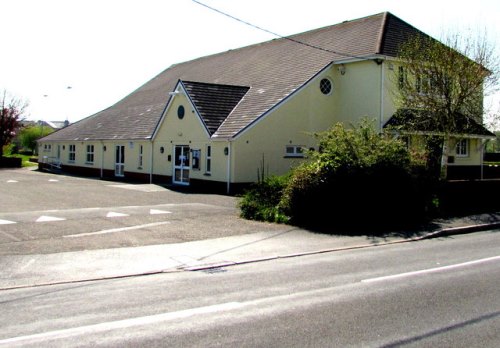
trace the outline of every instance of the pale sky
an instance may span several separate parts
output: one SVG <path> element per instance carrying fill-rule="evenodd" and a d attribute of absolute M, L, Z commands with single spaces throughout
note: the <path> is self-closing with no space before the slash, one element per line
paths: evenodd
<path fill-rule="evenodd" d="M 28 119 L 38 120 L 75 122 L 112 105 L 173 64 L 275 38 L 270 35 L 223 16 L 197 4 L 191 0 L 0 0 L 1 19 L 0 24 L 1 48 L 0 57 L 0 90 L 5 89 L 19 98 L 29 100 Z M 200 0 L 208 5 L 281 35 L 289 35 L 387 11 L 439 40 L 446 31 L 486 31 L 490 41 L 500 47 L 500 0 L 459 1 L 455 0 L 386 1 L 360 0 L 341 1 L 327 0 L 293 1 L 289 0 Z M 486 106 L 498 111 L 500 99 L 498 95 L 485 101 Z"/>

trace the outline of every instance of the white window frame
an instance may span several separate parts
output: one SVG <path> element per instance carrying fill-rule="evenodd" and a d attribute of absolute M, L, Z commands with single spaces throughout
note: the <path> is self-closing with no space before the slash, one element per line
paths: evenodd
<path fill-rule="evenodd" d="M 211 174 L 211 167 L 212 161 L 211 150 L 211 145 L 207 145 L 206 148 L 205 167 L 205 174 Z"/>
<path fill-rule="evenodd" d="M 456 157 L 464 158 L 465 157 L 469 157 L 469 151 L 470 143 L 469 139 L 459 139 L 461 140 L 457 141 L 455 148 Z"/>
<path fill-rule="evenodd" d="M 68 147 L 68 162 L 70 163 L 74 163 L 76 159 L 76 145 L 74 144 L 70 144 Z"/>
<path fill-rule="evenodd" d="M 296 158 L 303 158 L 304 156 L 304 146 L 302 145 L 286 145 L 285 148 L 285 158 L 291 157 Z"/>
<path fill-rule="evenodd" d="M 191 169 L 194 170 L 198 170 L 198 172 L 201 168 L 201 149 L 191 149 Z"/>
<path fill-rule="evenodd" d="M 138 165 L 138 169 L 142 169 L 143 165 L 143 145 L 140 145 L 139 150 Z"/>
<path fill-rule="evenodd" d="M 94 164 L 94 159 L 95 161 L 94 154 L 94 146 L 93 144 L 89 144 L 87 145 L 86 146 L 86 164 Z"/>

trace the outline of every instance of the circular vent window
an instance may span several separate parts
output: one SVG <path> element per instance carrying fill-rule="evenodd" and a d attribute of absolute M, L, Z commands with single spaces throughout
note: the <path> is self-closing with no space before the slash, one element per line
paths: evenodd
<path fill-rule="evenodd" d="M 178 108 L 177 112 L 178 116 L 179 119 L 183 119 L 183 118 L 185 114 L 185 110 L 184 106 L 180 105 Z"/>
<path fill-rule="evenodd" d="M 325 78 L 320 81 L 320 89 L 323 94 L 327 95 L 331 93 L 332 89 L 332 82 L 327 78 Z"/>

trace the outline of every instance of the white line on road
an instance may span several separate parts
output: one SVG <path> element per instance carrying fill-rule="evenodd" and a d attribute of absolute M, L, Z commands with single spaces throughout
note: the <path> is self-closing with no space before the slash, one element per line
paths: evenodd
<path fill-rule="evenodd" d="M 493 256 L 495 257 L 486 258 L 457 264 L 440 267 L 422 270 L 403 273 L 393 275 L 385 276 L 380 277 L 361 280 L 361 282 L 372 282 L 388 280 L 412 276 L 438 272 L 464 267 L 477 264 L 498 260 L 500 260 L 500 256 Z"/>
<path fill-rule="evenodd" d="M 66 220 L 65 218 L 61 218 L 52 216 L 41 216 L 34 222 L 49 222 L 62 221 Z"/>
<path fill-rule="evenodd" d="M 131 230 L 144 228 L 158 226 L 167 224 L 171 223 L 168 221 L 164 221 L 162 222 L 158 222 L 140 225 L 131 226 L 127 227 L 110 229 L 106 230 L 101 230 L 101 231 L 85 233 L 68 235 L 65 235 L 62 237 L 67 238 L 72 238 L 89 236 L 96 235 L 111 233 L 126 231 Z"/>
<path fill-rule="evenodd" d="M 109 213 L 105 216 L 108 218 L 122 217 L 129 216 L 128 214 L 116 212 L 107 212 Z"/>
<path fill-rule="evenodd" d="M 19 343 L 28 342 L 33 340 L 54 339 L 61 337 L 66 337 L 91 333 L 102 332 L 110 330 L 129 328 L 142 325 L 148 325 L 170 320 L 175 320 L 190 317 L 195 315 L 215 313 L 239 308 L 245 305 L 238 302 L 229 302 L 221 304 L 171 312 L 154 315 L 140 317 L 102 323 L 66 329 L 51 331 L 43 333 L 21 336 L 0 340 L 0 345 L 7 345 L 15 343 Z"/>

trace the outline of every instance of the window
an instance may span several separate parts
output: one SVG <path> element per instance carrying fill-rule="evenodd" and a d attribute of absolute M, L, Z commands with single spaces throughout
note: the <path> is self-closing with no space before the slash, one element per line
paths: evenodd
<path fill-rule="evenodd" d="M 69 147 L 69 159 L 68 157 L 69 162 L 75 162 L 76 156 L 76 145 L 74 144 L 70 144 Z"/>
<path fill-rule="evenodd" d="M 326 95 L 330 94 L 332 90 L 332 82 L 327 78 L 325 78 L 320 81 L 320 89 L 323 94 Z"/>
<path fill-rule="evenodd" d="M 195 170 L 200 170 L 200 164 L 201 154 L 201 150 L 197 149 L 196 150 L 192 150 L 192 169 Z"/>
<path fill-rule="evenodd" d="M 183 119 L 185 114 L 185 110 L 184 106 L 180 105 L 177 110 L 177 114 L 179 119 Z"/>
<path fill-rule="evenodd" d="M 468 139 L 463 139 L 459 141 L 458 141 L 456 145 L 456 156 L 459 157 L 468 157 L 469 142 Z"/>
<path fill-rule="evenodd" d="M 138 166 L 139 168 L 137 169 L 142 169 L 143 163 L 143 145 L 140 145 L 139 149 L 139 153 Z"/>
<path fill-rule="evenodd" d="M 285 151 L 285 157 L 304 157 L 303 148 L 303 146 L 295 145 L 287 145 Z"/>
<path fill-rule="evenodd" d="M 50 152 L 51 150 L 51 144 L 44 144 L 44 152 Z"/>
<path fill-rule="evenodd" d="M 211 172 L 211 147 L 209 144 L 206 148 L 206 165 L 205 170 L 206 174 L 210 174 Z"/>
<path fill-rule="evenodd" d="M 86 155 L 86 163 L 91 164 L 95 163 L 94 162 L 94 145 L 87 145 L 86 150 L 87 148 Z"/>

